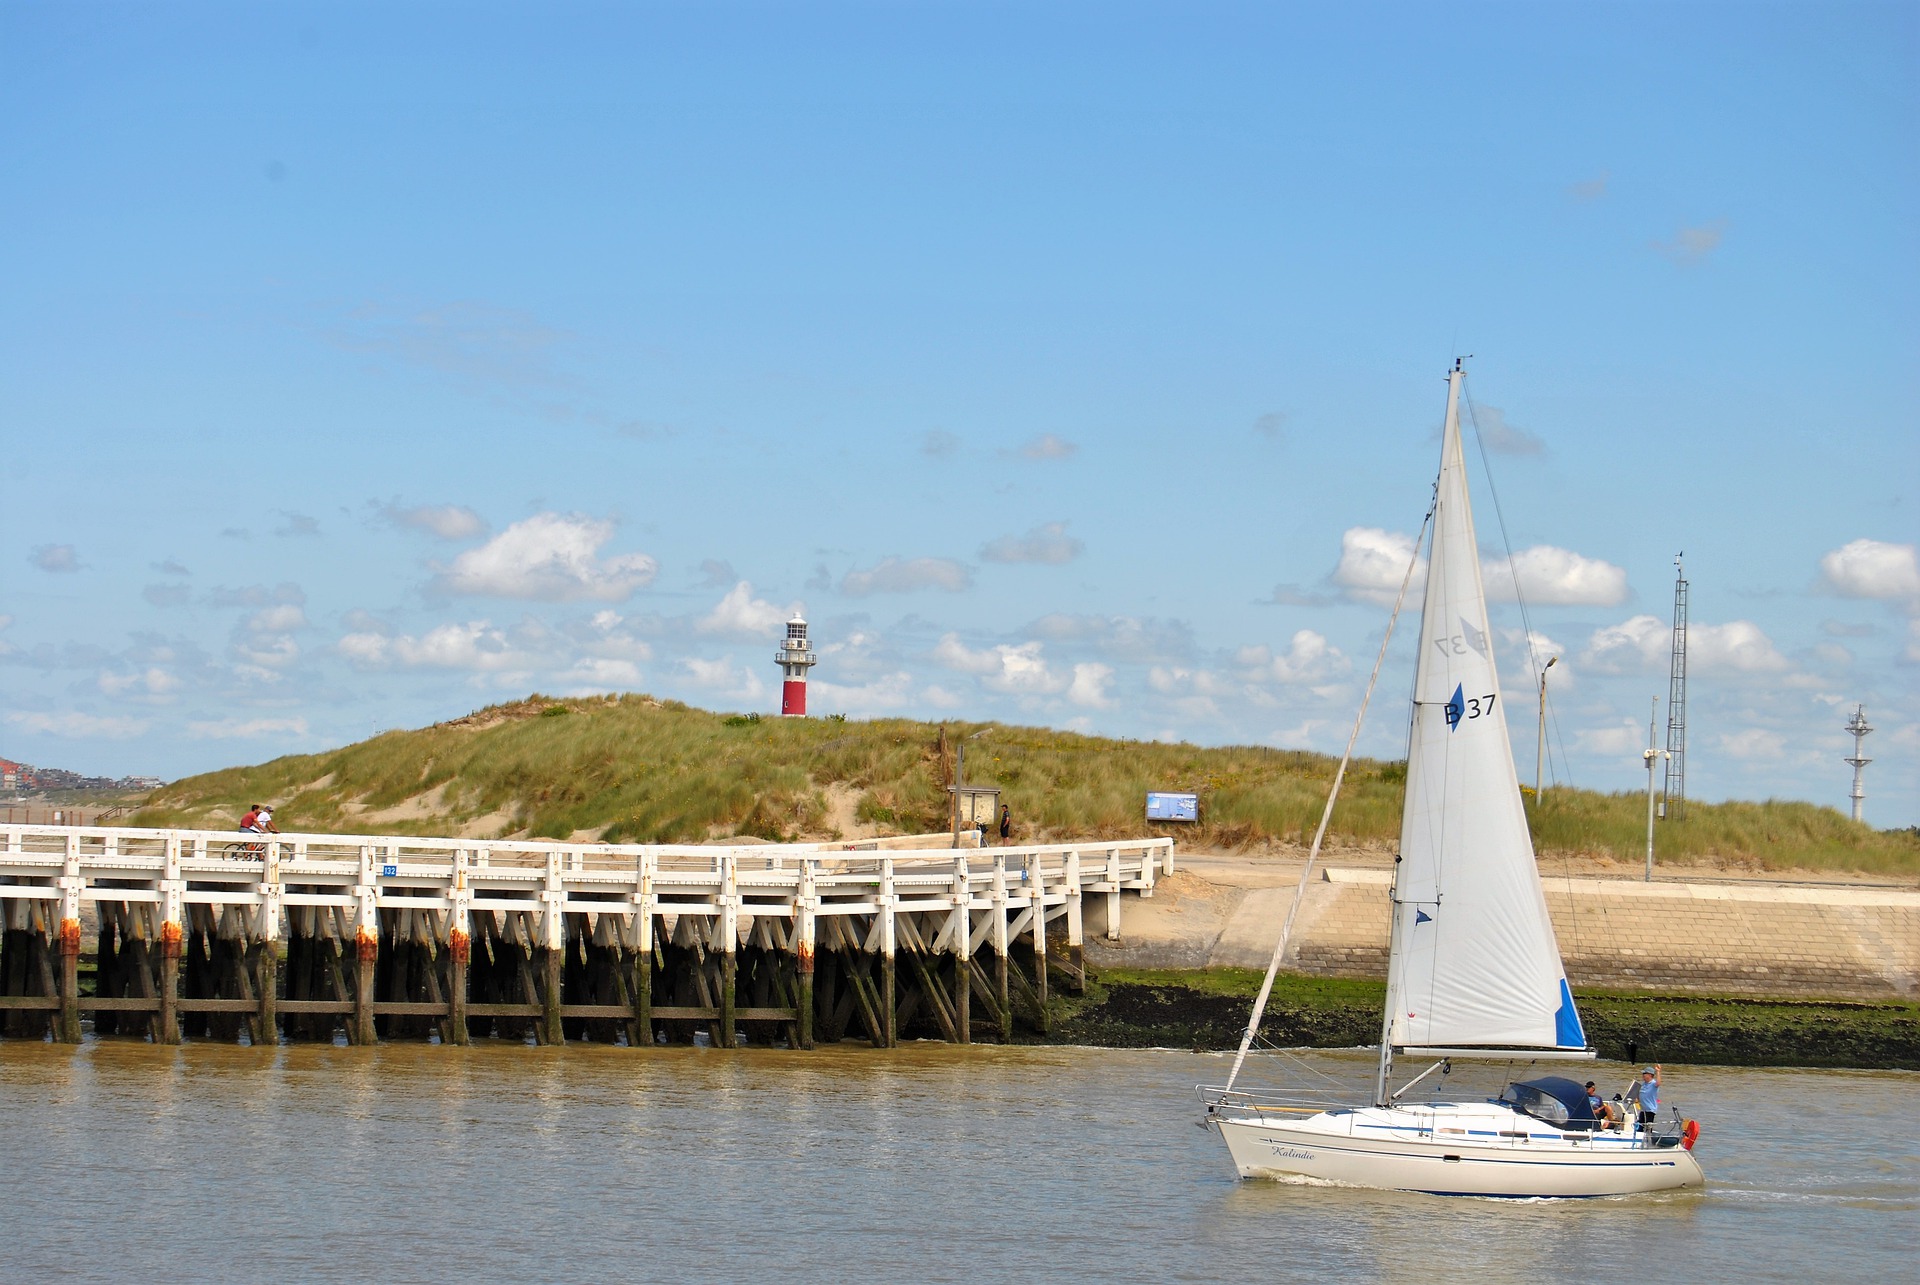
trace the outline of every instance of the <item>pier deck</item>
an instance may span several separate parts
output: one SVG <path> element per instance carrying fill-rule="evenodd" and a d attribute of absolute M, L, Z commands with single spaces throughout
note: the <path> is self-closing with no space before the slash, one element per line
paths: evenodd
<path fill-rule="evenodd" d="M 8 825 L 0 828 L 0 1028 L 7 1036 L 79 1041 L 85 1013 L 98 1033 L 137 1036 L 332 1040 L 341 1026 L 354 1044 L 385 1038 L 588 1040 L 643 1045 L 705 1036 L 715 1044 L 836 1041 L 855 1031 L 882 1048 L 909 1032 L 968 1043 L 979 1029 L 1008 1041 L 1018 1020 L 1044 1032 L 1051 976 L 1083 987 L 1082 898 L 1105 894 L 1109 935 L 1118 936 L 1123 891 L 1147 895 L 1175 866 L 1171 839 L 973 849 L 858 851 L 847 845 L 670 846 L 296 834 L 247 838 L 231 832 Z M 90 990 L 83 984 L 83 936 L 95 933 Z"/>

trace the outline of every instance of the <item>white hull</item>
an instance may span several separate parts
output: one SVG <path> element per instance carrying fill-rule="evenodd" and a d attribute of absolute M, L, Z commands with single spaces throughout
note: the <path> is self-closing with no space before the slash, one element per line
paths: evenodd
<path fill-rule="evenodd" d="M 1588 1197 L 1640 1193 L 1702 1185 L 1705 1176 L 1691 1152 L 1678 1146 L 1647 1146 L 1631 1134 L 1567 1132 L 1492 1104 L 1442 1105 L 1330 1112 L 1295 1118 L 1257 1118 L 1253 1113 L 1223 1112 L 1213 1117 L 1242 1178 L 1300 1179 L 1368 1188 L 1446 1194 L 1510 1197 Z"/>

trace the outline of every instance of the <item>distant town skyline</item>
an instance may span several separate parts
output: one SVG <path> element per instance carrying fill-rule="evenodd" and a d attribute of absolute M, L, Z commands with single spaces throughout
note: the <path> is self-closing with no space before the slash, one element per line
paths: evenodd
<path fill-rule="evenodd" d="M 1867 823 L 1920 825 L 1920 363 L 1918 10 L 1885 4 L 1395 7 L 466 5 L 0 7 L 0 161 L 7 214 L 0 307 L 0 752 L 102 776 L 183 774 L 325 748 L 524 696 L 635 690 L 715 708 L 778 712 L 783 622 L 803 607 L 813 636 L 810 713 L 1031 722 L 1110 735 L 1340 750 L 1430 493 L 1448 365 L 1467 353 L 1475 501 L 1515 753 L 1531 783 L 1538 667 L 1549 655 L 1549 782 L 1639 790 L 1651 701 L 1663 736 L 1674 554 L 1684 550 L 1693 593 L 1689 797 L 1849 801 L 1847 718 L 1864 703 Z M 1411 653 L 1397 648 L 1359 750 L 1400 756 Z"/>

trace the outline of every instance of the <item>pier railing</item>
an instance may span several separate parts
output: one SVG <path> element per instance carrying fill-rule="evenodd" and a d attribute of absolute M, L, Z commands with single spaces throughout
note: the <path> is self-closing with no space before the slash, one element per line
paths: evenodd
<path fill-rule="evenodd" d="M 683 846 L 309 834 L 250 836 L 230 832 L 17 825 L 0 827 L 0 1007 L 8 1034 L 80 1038 L 80 1013 L 92 1012 L 96 1031 L 146 1032 L 165 1043 L 187 1034 L 331 1039 L 341 1018 L 353 1042 L 411 1035 L 463 1044 L 471 1035 L 648 1042 L 706 1035 L 729 1046 L 744 1033 L 810 1047 L 818 1033 L 836 1040 L 856 1025 L 883 1047 L 911 1026 L 961 1043 L 972 1039 L 972 997 L 1003 1039 L 1011 1036 L 1016 1012 L 1044 1029 L 1050 971 L 1083 985 L 1081 906 L 1088 893 L 1108 896 L 1108 935 L 1119 936 L 1123 891 L 1147 895 L 1175 867 L 1171 840 L 865 852 L 832 845 Z M 97 933 L 91 994 L 79 982 L 84 928 Z"/>

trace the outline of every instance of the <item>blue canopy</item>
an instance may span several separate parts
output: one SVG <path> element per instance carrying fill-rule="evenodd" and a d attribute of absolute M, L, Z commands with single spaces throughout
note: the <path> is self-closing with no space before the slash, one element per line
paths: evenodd
<path fill-rule="evenodd" d="M 1543 1077 L 1538 1079 L 1510 1084 L 1501 1099 L 1524 1113 L 1564 1129 L 1593 1130 L 1598 1126 L 1586 1090 L 1582 1085 L 1564 1077 Z"/>

